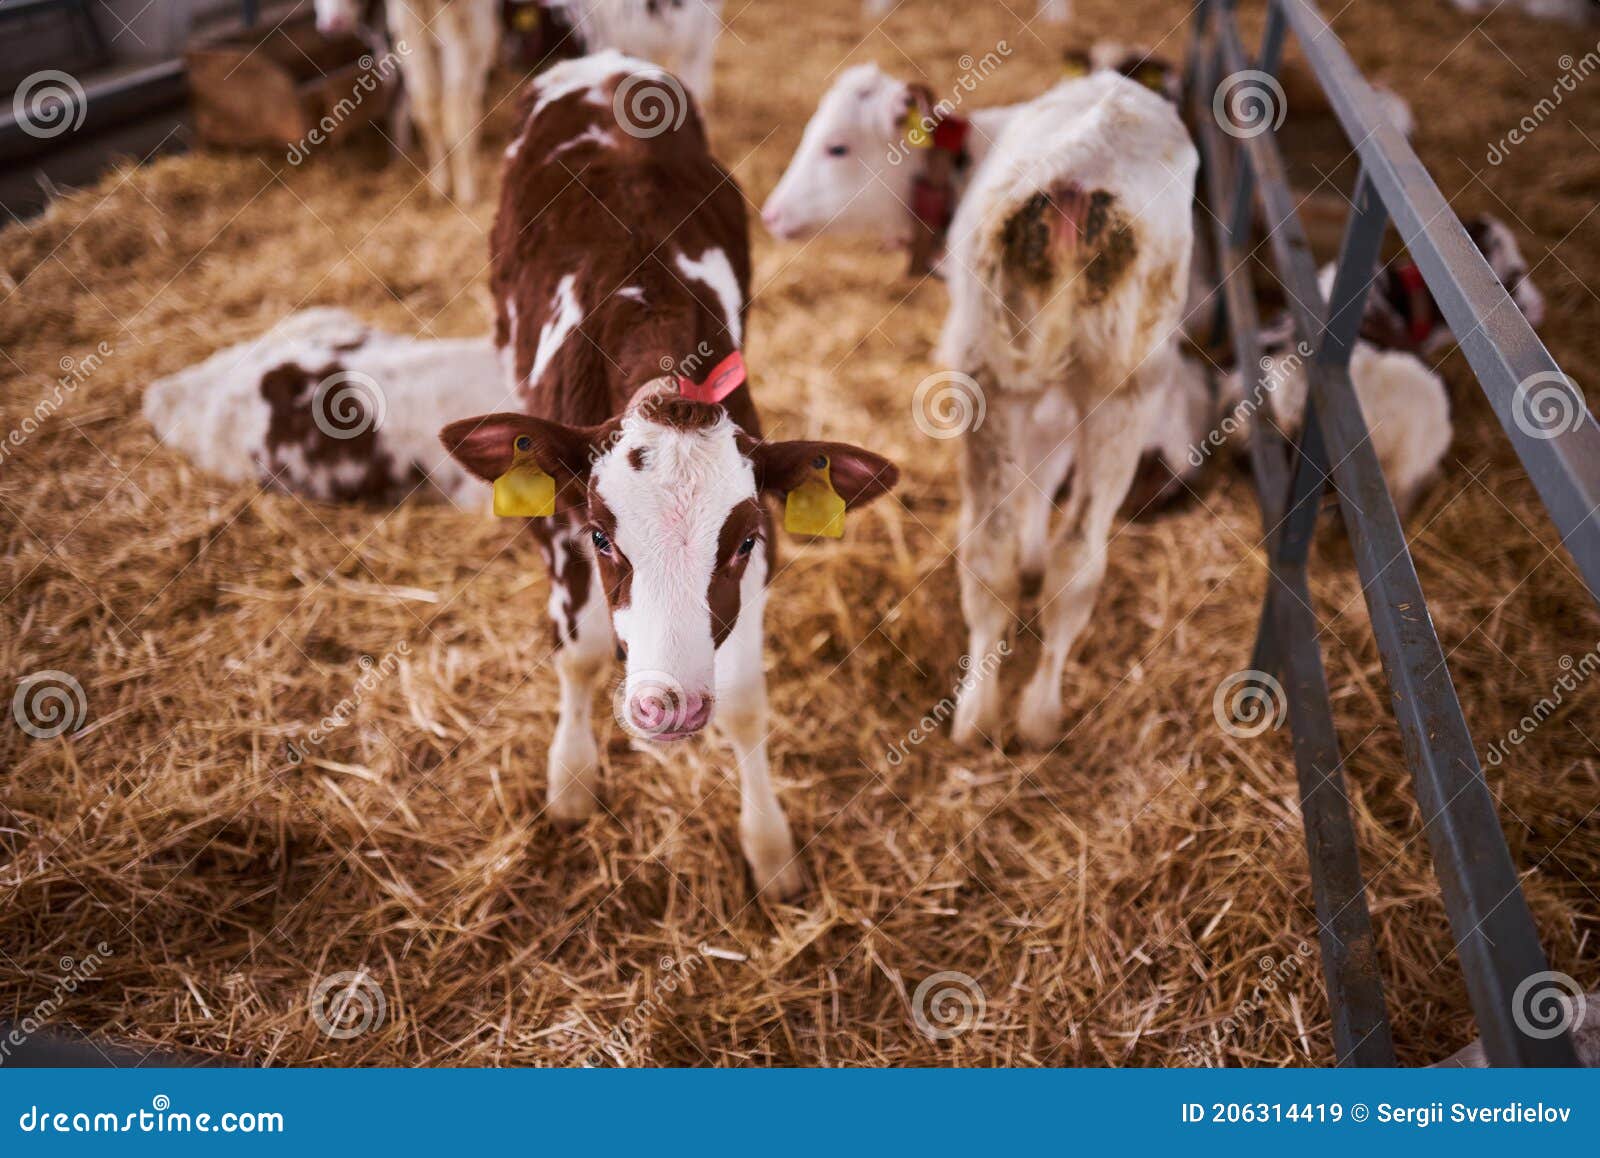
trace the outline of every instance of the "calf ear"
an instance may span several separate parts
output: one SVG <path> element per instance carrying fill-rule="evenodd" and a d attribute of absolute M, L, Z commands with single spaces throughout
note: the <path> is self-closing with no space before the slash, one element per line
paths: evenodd
<path fill-rule="evenodd" d="M 540 469 L 557 480 L 558 487 L 574 482 L 585 484 L 591 467 L 612 430 L 610 424 L 598 427 L 573 427 L 517 413 L 498 413 L 452 422 L 441 431 L 440 440 L 451 456 L 470 472 L 490 482 L 505 474 L 517 459 L 531 457 Z"/>
<path fill-rule="evenodd" d="M 899 471 L 892 462 L 867 450 L 842 443 L 801 440 L 761 443 L 752 448 L 750 456 L 754 465 L 758 489 L 782 497 L 810 478 L 822 460 L 826 459 L 833 488 L 850 509 L 863 505 L 892 489 L 898 483 Z"/>

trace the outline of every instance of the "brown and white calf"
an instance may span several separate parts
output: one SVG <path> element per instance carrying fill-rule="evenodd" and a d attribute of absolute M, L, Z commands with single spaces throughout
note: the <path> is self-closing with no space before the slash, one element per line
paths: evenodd
<path fill-rule="evenodd" d="M 627 663 L 618 716 L 634 733 L 664 741 L 688 736 L 714 720 L 736 754 L 742 787 L 741 842 L 758 887 L 789 895 L 801 883 L 790 828 L 769 779 L 762 620 L 775 543 L 766 497 L 781 498 L 825 469 L 848 508 L 885 493 L 896 480 L 896 468 L 878 455 L 834 442 L 764 440 L 741 357 L 750 272 L 745 205 L 739 187 L 710 154 L 702 123 L 692 106 L 678 127 L 643 137 L 625 132 L 613 99 L 620 86 L 660 70 L 614 52 L 559 63 L 532 83 L 530 114 L 510 149 L 491 244 L 491 286 L 496 305 L 496 336 L 519 407 L 450 424 L 441 437 L 454 458 L 479 477 L 494 481 L 525 458 L 557 481 L 556 514 L 530 523 L 549 568 L 561 716 L 548 758 L 549 807 L 558 818 L 584 818 L 598 806 L 598 753 L 591 717 L 593 696 L 616 650 Z"/>
<path fill-rule="evenodd" d="M 161 442 L 205 470 L 232 481 L 249 482 L 327 502 L 358 502 L 389 505 L 408 498 L 445 498 L 464 508 L 488 509 L 481 486 L 439 447 L 437 432 L 445 422 L 509 403 L 491 338 L 420 339 L 380 331 L 340 308 L 319 307 L 296 312 L 257 338 L 218 350 L 206 359 L 153 382 L 146 390 L 142 410 Z"/>
<path fill-rule="evenodd" d="M 987 400 L 984 420 L 965 433 L 960 582 L 971 657 L 991 655 L 1008 632 L 1025 589 L 1038 584 L 1044 642 L 1039 665 L 1019 704 L 1021 738 L 1045 747 L 1059 739 L 1065 659 L 1089 620 L 1105 571 L 1110 524 L 1133 481 L 1143 450 L 1156 441 L 1164 396 L 1181 380 L 1176 343 L 1192 245 L 1191 209 L 1198 156 L 1171 103 L 1136 82 L 1108 71 L 1066 82 L 1027 104 L 975 113 L 965 128 L 950 129 L 951 115 L 935 115 L 931 145 L 896 163 L 908 116 L 922 115 L 927 96 L 867 65 L 844 72 L 805 129 L 800 147 L 762 214 L 775 233 L 794 236 L 842 226 L 895 238 L 948 225 L 948 252 L 942 266 L 952 299 L 937 358 L 947 367 L 970 376 Z M 953 729 L 958 742 L 995 737 L 1003 705 L 998 679 L 972 682 L 959 698 Z M 945 169 L 954 213 L 929 220 L 918 210 L 927 184 L 917 156 L 946 148 L 958 150 Z M 1071 472 L 1073 485 L 1059 509 L 1053 500 Z"/>

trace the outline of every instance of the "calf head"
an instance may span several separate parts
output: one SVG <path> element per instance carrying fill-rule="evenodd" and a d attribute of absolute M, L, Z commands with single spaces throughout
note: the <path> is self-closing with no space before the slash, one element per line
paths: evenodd
<path fill-rule="evenodd" d="M 758 602 L 769 572 L 771 522 L 761 496 L 781 497 L 805 482 L 825 460 L 834 488 L 849 510 L 887 492 L 897 480 L 897 468 L 878 455 L 845 444 L 811 441 L 759 442 L 738 429 L 721 406 L 687 400 L 668 387 L 647 394 L 627 414 L 596 427 L 574 427 L 509 412 L 454 422 L 440 434 L 447 450 L 470 471 L 487 481 L 496 479 L 528 457 L 557 481 L 557 519 L 580 528 L 599 567 L 614 631 L 627 663 L 621 723 L 653 739 L 680 739 L 705 727 L 714 712 L 714 653 L 733 632 L 743 606 Z"/>
<path fill-rule="evenodd" d="M 1545 310 L 1544 297 L 1529 277 L 1527 264 L 1511 230 L 1501 220 L 1483 213 L 1464 222 L 1469 235 L 1499 280 L 1532 327 L 1536 329 L 1543 325 Z"/>
<path fill-rule="evenodd" d="M 908 117 L 932 112 L 932 96 L 924 87 L 897 81 L 870 63 L 846 69 L 823 97 L 808 123 L 789 166 L 763 207 L 762 220 L 774 235 L 789 239 L 827 231 L 867 233 L 898 244 L 909 235 L 906 207 L 911 200 L 914 166 L 906 162 Z"/>

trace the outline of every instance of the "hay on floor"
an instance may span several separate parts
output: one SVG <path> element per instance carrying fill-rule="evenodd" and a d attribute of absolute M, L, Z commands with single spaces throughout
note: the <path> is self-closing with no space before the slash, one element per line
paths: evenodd
<path fill-rule="evenodd" d="M 749 351 L 760 404 L 777 432 L 859 439 L 899 459 L 906 484 L 832 545 L 788 544 L 768 626 L 775 773 L 800 841 L 811 892 L 789 907 L 753 901 L 735 838 L 737 788 L 715 750 L 632 753 L 607 721 L 606 814 L 572 832 L 540 817 L 544 753 L 555 719 L 540 567 L 504 525 L 418 505 L 384 515 L 221 484 L 156 446 L 138 416 L 141 386 L 310 304 L 339 304 L 393 330 L 456 336 L 484 328 L 487 205 L 466 213 L 428 200 L 415 167 L 359 146 L 290 166 L 280 156 L 200 154 L 122 170 L 0 238 L 0 413 L 13 431 L 76 365 L 84 379 L 0 461 L 0 666 L 9 678 L 58 669 L 83 687 L 86 726 L 51 740 L 0 727 L 0 1020 L 33 1018 L 67 972 L 81 973 L 49 1018 L 108 1038 L 266 1064 L 1306 1064 L 1330 1060 L 1330 1037 L 1287 732 L 1232 739 L 1211 718 L 1218 681 L 1247 665 L 1264 575 L 1257 516 L 1244 480 L 1217 469 L 1181 514 L 1119 529 L 1098 614 L 1069 672 L 1070 733 L 1051 755 L 957 752 L 942 733 L 905 745 L 909 728 L 950 693 L 963 640 L 955 587 L 955 448 L 918 434 L 908 411 L 946 300 L 938 283 L 907 284 L 900 257 L 833 240 L 781 245 L 758 233 Z M 1434 1 L 1329 7 L 1359 62 L 1413 102 L 1421 153 L 1460 212 L 1495 211 L 1517 227 L 1551 306 L 1545 341 L 1569 369 L 1600 362 L 1599 105 L 1572 101 L 1496 168 L 1483 155 L 1553 84 L 1572 32 L 1505 14 L 1482 25 Z M 1459 422 L 1447 473 L 1410 524 L 1422 580 L 1480 751 L 1502 737 L 1600 637 L 1600 619 L 1457 354 L 1444 359 Z M 735 6 L 719 52 L 714 142 L 755 205 L 773 186 L 823 85 L 841 62 L 874 59 L 941 92 L 1003 39 L 1010 54 L 970 101 L 1018 100 L 1054 81 L 1059 43 L 1086 33 L 1183 49 L 1188 6 L 1161 0 L 1078 0 L 1070 33 L 1019 19 L 1033 7 L 910 0 L 875 29 L 852 0 Z M 1349 555 L 1331 538 L 1319 550 L 1316 596 L 1400 1057 L 1435 1061 L 1468 1041 L 1473 1025 Z M 1584 687 L 1488 774 L 1552 967 L 1596 981 L 1598 691 Z M 947 1039 L 924 1033 L 913 1013 L 919 985 L 946 970 L 971 977 L 975 1024 Z M 319 999 L 347 1020 L 370 1009 L 365 1033 L 330 1037 L 309 1008 L 318 982 L 350 973 Z M 487 167 L 512 123 L 508 99 L 494 111 Z"/>

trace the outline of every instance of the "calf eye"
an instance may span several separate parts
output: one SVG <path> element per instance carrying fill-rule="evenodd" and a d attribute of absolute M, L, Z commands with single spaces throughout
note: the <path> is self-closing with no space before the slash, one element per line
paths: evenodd
<path fill-rule="evenodd" d="M 741 542 L 736 551 L 737 556 L 741 558 L 749 556 L 752 552 L 756 544 L 757 538 L 753 534 Z"/>
<path fill-rule="evenodd" d="M 828 147 L 826 151 L 829 156 L 840 157 L 847 155 L 849 151 L 848 146 L 841 144 L 837 144 Z"/>
<path fill-rule="evenodd" d="M 611 551 L 611 540 L 602 530 L 596 529 L 591 532 L 591 540 L 597 552 L 603 555 L 609 555 Z"/>

